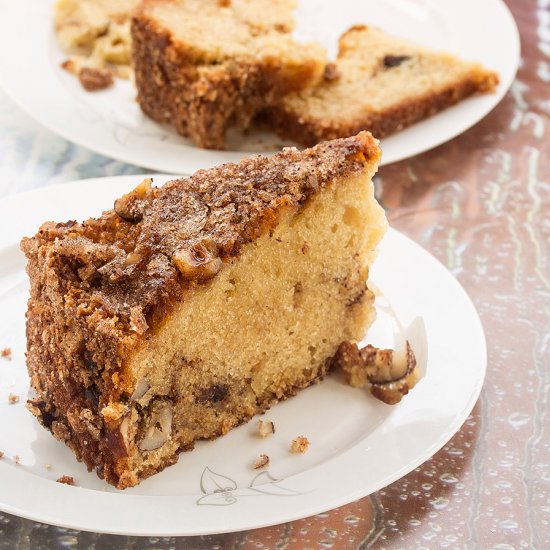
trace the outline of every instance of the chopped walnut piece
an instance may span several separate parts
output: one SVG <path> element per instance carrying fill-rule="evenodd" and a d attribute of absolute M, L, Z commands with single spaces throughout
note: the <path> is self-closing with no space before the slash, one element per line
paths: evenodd
<path fill-rule="evenodd" d="M 141 308 L 135 306 L 130 309 L 130 329 L 140 335 L 145 333 L 148 327 L 148 325 Z"/>
<path fill-rule="evenodd" d="M 189 247 L 185 247 L 180 249 L 175 252 L 172 259 L 184 279 L 188 281 L 205 281 L 215 276 L 222 266 L 222 261 L 219 257 L 216 244 L 206 239 Z"/>
<path fill-rule="evenodd" d="M 18 395 L 10 393 L 8 397 L 8 400 L 9 404 L 15 404 L 19 402 L 20 398 Z"/>
<path fill-rule="evenodd" d="M 117 215 L 128 222 L 135 223 L 142 219 L 145 211 L 152 201 L 155 195 L 155 190 L 152 186 L 152 178 L 146 178 L 131 191 L 115 201 L 114 205 L 114 209 Z M 135 252 L 128 255 L 125 262 L 125 267 L 132 265 L 137 262 L 142 261 Z"/>
<path fill-rule="evenodd" d="M 290 448 L 291 452 L 295 453 L 299 453 L 303 454 L 308 450 L 309 446 L 309 440 L 304 436 L 297 436 L 292 442 Z"/>
<path fill-rule="evenodd" d="M 366 386 L 370 387 L 371 394 L 375 397 L 388 404 L 396 404 L 413 388 L 417 381 L 416 359 L 410 344 L 407 340 L 405 352 L 399 355 L 390 349 L 379 349 L 369 344 L 360 351 L 357 344 L 345 341 L 340 345 L 332 361 L 332 366 L 342 370 L 347 383 L 352 386 L 361 388 Z"/>
<path fill-rule="evenodd" d="M 75 486 L 75 481 L 73 477 L 71 476 L 63 475 L 56 480 L 56 482 L 68 485 Z"/>
<path fill-rule="evenodd" d="M 1 350 L 0 355 L 3 359 L 4 358 L 8 360 L 11 360 L 12 356 L 12 351 L 10 347 L 6 347 Z"/>
<path fill-rule="evenodd" d="M 267 467 L 269 464 L 269 456 L 265 454 L 260 454 L 260 455 L 254 462 L 252 467 L 255 469 L 259 469 Z"/>
<path fill-rule="evenodd" d="M 114 82 L 113 73 L 110 69 L 102 68 L 84 67 L 78 72 L 78 77 L 82 85 L 86 91 L 99 91 L 111 86 Z M 66 69 L 70 71 L 72 69 Z"/>
<path fill-rule="evenodd" d="M 275 427 L 273 422 L 271 421 L 258 420 L 257 424 L 258 426 L 258 432 L 261 437 L 264 438 L 275 433 Z"/>

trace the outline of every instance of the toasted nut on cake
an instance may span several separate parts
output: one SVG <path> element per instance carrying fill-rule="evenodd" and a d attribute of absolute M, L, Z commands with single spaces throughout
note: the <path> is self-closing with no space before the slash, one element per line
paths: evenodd
<path fill-rule="evenodd" d="M 134 391 L 130 397 L 130 401 L 137 401 L 142 398 L 149 389 L 150 385 L 145 378 L 141 378 L 137 383 L 135 387 Z"/>
<path fill-rule="evenodd" d="M 146 178 L 133 190 L 116 200 L 114 204 L 114 209 L 117 215 L 129 222 L 137 222 L 142 219 L 146 208 L 150 203 L 154 197 L 154 192 L 152 186 L 152 178 Z"/>
<path fill-rule="evenodd" d="M 180 249 L 173 254 L 173 261 L 176 266 L 185 280 L 194 281 L 205 281 L 215 276 L 221 268 L 222 262 L 218 255 L 217 248 L 211 241 L 205 240 L 188 247 Z"/>
<path fill-rule="evenodd" d="M 417 380 L 416 365 L 416 358 L 408 340 L 404 353 L 398 354 L 390 349 L 379 349 L 369 344 L 360 351 L 355 343 L 343 342 L 339 347 L 333 359 L 333 366 L 341 369 L 348 384 L 354 387 L 364 387 L 370 384 L 370 390 L 373 396 L 388 404 L 395 404 L 415 386 Z"/>
<path fill-rule="evenodd" d="M 172 428 L 172 408 L 170 403 L 165 401 L 155 403 L 153 407 L 146 431 L 138 446 L 143 451 L 151 451 L 159 448 L 167 442 L 171 434 Z"/>

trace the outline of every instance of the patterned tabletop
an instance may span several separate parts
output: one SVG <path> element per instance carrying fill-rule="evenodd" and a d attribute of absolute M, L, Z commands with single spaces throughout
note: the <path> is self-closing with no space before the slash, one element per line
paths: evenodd
<path fill-rule="evenodd" d="M 448 267 L 470 294 L 482 318 L 488 342 L 488 375 L 480 399 L 463 427 L 439 453 L 413 472 L 378 493 L 327 513 L 283 525 L 241 533 L 190 538 L 136 538 L 86 533 L 40 524 L 0 512 L 0 549 L 95 548 L 225 548 L 236 549 L 269 548 L 292 549 L 315 548 L 455 548 L 507 550 L 527 548 L 550 548 L 550 143 L 550 2 L 546 0 L 507 0 L 521 30 L 523 63 L 511 91 L 494 111 L 470 131 L 431 152 L 381 169 L 377 181 L 379 195 L 392 225 L 424 246 Z M 45 185 L 89 177 L 146 172 L 141 168 L 116 162 L 73 145 L 38 126 L 0 93 L 0 197 Z"/>

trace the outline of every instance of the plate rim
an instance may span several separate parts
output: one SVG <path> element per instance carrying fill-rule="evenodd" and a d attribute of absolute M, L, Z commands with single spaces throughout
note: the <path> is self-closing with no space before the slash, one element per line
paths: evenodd
<path fill-rule="evenodd" d="M 0 496 L 0 510 L 29 519 L 73 529 L 103 533 L 140 536 L 185 536 L 226 533 L 269 526 L 296 520 L 333 509 L 368 495 L 396 481 L 422 464 L 446 444 L 461 427 L 476 403 L 484 382 L 487 366 L 487 347 L 483 326 L 473 303 L 465 290 L 440 261 L 420 245 L 395 229 L 390 228 L 386 238 L 400 241 L 417 254 L 423 255 L 435 269 L 445 273 L 446 281 L 458 294 L 464 307 L 470 311 L 469 323 L 479 343 L 478 358 L 480 371 L 462 406 L 461 414 L 448 423 L 441 438 L 428 446 L 412 460 L 408 459 L 401 467 L 365 490 L 360 487 L 337 496 L 330 496 L 319 502 L 302 505 L 291 513 L 286 510 L 282 516 L 258 518 L 248 522 L 244 521 L 237 526 L 227 524 L 218 526 L 214 529 L 189 529 L 188 525 L 183 529 L 175 525 L 172 529 L 154 530 L 147 526 L 137 529 L 124 525 L 117 529 L 100 527 L 96 516 L 90 520 L 87 515 L 79 521 L 65 521 L 61 518 L 50 516 L 49 511 L 37 509 L 33 511 L 5 502 L 6 497 Z M 108 505 L 137 500 L 140 504 L 161 501 L 175 505 L 185 502 L 189 495 L 168 496 L 115 493 L 105 493 L 92 489 L 54 484 L 49 480 L 21 470 L 5 467 L 0 462 L 0 481 L 4 480 L 10 488 L 16 488 L 18 483 L 33 475 L 35 490 L 39 489 L 52 498 L 57 494 L 62 499 L 74 499 L 74 494 L 66 491 L 83 491 L 81 499 L 95 495 L 91 500 Z M 67 182 L 9 196 L 0 200 L 0 214 L 7 208 L 13 207 L 13 203 L 24 201 L 31 195 L 54 198 L 67 190 Z M 84 188 L 90 189 L 90 185 L 99 180 L 120 192 L 124 186 L 130 188 L 141 175 L 125 175 L 75 181 L 71 187 L 75 193 Z M 317 474 L 316 470 L 333 468 L 357 449 L 357 444 L 340 454 L 303 472 L 289 476 L 287 480 Z M 13 231 L 10 241 L 0 242 L 0 250 L 17 243 L 18 236 Z M 152 177 L 163 180 L 171 177 L 160 174 Z M 271 508 L 268 503 L 267 510 Z"/>
<path fill-rule="evenodd" d="M 190 174 L 202 167 L 213 166 L 217 156 L 224 154 L 227 162 L 235 162 L 251 154 L 257 154 L 252 152 L 243 152 L 206 150 L 190 146 L 182 145 L 184 153 L 182 162 L 171 159 L 145 161 L 132 153 L 132 147 L 124 146 L 111 136 L 105 143 L 89 138 L 87 132 L 83 132 L 78 125 L 70 127 L 61 122 L 61 117 L 51 116 L 38 99 L 31 104 L 27 98 L 21 98 L 17 90 L 23 85 L 29 85 L 28 78 L 23 72 L 9 71 L 10 62 L 7 55 L 3 61 L 0 56 L 0 85 L 8 97 L 24 112 L 44 127 L 70 142 L 111 159 L 152 170 L 167 173 L 176 172 Z M 430 123 L 432 119 L 462 106 L 469 101 L 485 100 L 486 104 L 475 117 L 466 117 L 457 121 L 455 116 L 453 129 L 447 133 L 440 135 L 429 144 L 396 153 L 390 153 L 382 157 L 381 165 L 384 166 L 413 157 L 435 148 L 455 138 L 470 129 L 493 111 L 509 90 L 515 78 L 521 58 L 521 41 L 518 27 L 510 10 L 503 0 L 485 0 L 495 12 L 506 27 L 506 41 L 510 42 L 513 55 L 510 59 L 510 69 L 504 78 L 500 74 L 501 82 L 495 93 L 476 98 L 470 98 L 403 131 L 412 133 L 420 125 Z M 68 91 L 56 77 L 54 84 L 57 90 L 62 92 L 65 99 L 69 98 L 75 109 L 79 102 L 78 98 Z M 23 0 L 14 7 L 10 4 L 11 10 L 23 10 L 37 0 Z M 53 76 L 51 62 L 43 63 L 49 75 Z M 6 36 L 10 33 L 0 32 L 0 45 Z M 0 20 L 0 30 L 9 23 L 5 17 L 4 26 Z M 0 0 L 2 3 L 8 4 L 8 0 Z M 461 0 L 445 0 L 452 3 Z M 103 134 L 111 134 L 106 129 Z M 77 117 L 73 114 L 73 123 Z M 274 151 L 266 151 L 267 155 Z"/>

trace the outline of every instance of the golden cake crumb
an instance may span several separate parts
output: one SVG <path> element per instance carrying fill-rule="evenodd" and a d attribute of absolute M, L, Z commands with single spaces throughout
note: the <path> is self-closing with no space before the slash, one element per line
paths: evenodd
<path fill-rule="evenodd" d="M 4 358 L 8 360 L 11 360 L 12 356 L 12 351 L 10 347 L 6 347 L 1 350 L 0 355 L 3 359 Z"/>
<path fill-rule="evenodd" d="M 309 440 L 304 436 L 297 436 L 292 442 L 290 448 L 291 452 L 295 453 L 299 453 L 303 454 L 308 450 L 309 446 Z"/>
<path fill-rule="evenodd" d="M 75 481 L 73 477 L 71 476 L 63 475 L 56 480 L 56 482 L 68 485 L 75 486 Z"/>
<path fill-rule="evenodd" d="M 45 465 L 44 463 L 44 468 L 47 470 L 51 470 L 52 468 L 51 464 L 47 463 Z"/>
<path fill-rule="evenodd" d="M 257 427 L 258 425 L 258 432 L 261 437 L 264 438 L 275 433 L 275 427 L 273 422 L 271 421 L 258 420 Z"/>
<path fill-rule="evenodd" d="M 15 404 L 19 402 L 20 398 L 18 395 L 10 393 L 8 397 L 8 400 L 9 404 Z"/>
<path fill-rule="evenodd" d="M 254 469 L 260 469 L 264 468 L 268 466 L 270 460 L 268 455 L 264 454 L 260 454 L 260 456 L 254 461 L 253 466 Z"/>
<path fill-rule="evenodd" d="M 13 458 L 14 461 L 17 466 L 18 464 L 19 466 L 21 459 L 18 455 L 14 455 Z"/>

